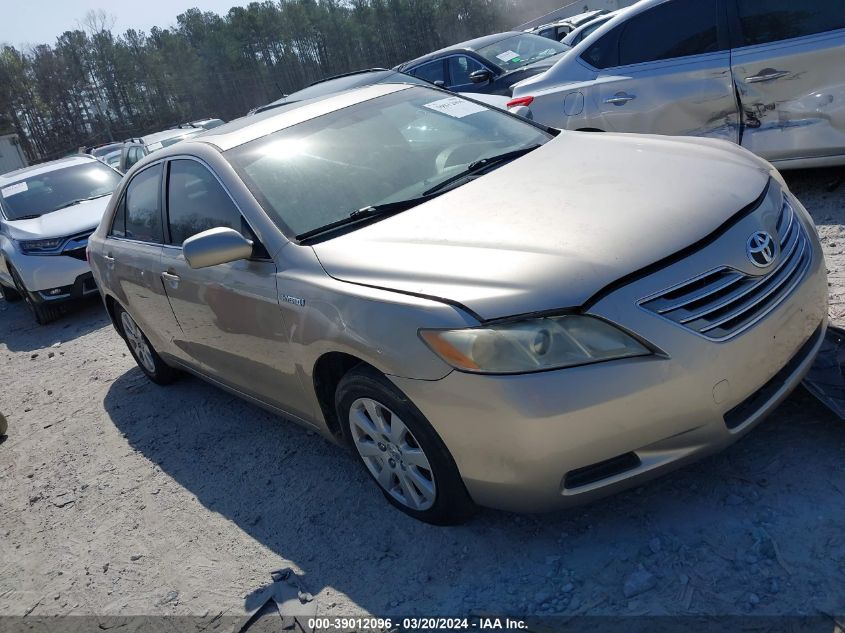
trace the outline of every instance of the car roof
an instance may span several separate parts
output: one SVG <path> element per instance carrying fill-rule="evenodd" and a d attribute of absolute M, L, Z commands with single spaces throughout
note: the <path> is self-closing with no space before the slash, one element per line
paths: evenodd
<path fill-rule="evenodd" d="M 619 14 L 622 13 L 622 10 L 617 10 L 612 12 L 597 16 L 593 19 L 583 23 L 574 29 L 561 41 L 569 46 L 567 39 L 570 43 L 572 39 L 577 36 L 586 29 L 592 27 L 597 23 L 603 24 L 610 21 Z"/>
<path fill-rule="evenodd" d="M 333 84 L 349 85 L 350 89 L 376 83 L 382 78 L 386 76 L 400 74 L 401 71 L 379 68 L 360 70 L 333 76 L 317 81 L 299 90 L 285 96 L 277 100 L 256 108 L 258 113 L 270 108 L 294 103 L 298 101 L 304 100 L 334 93 L 339 91 L 332 88 Z M 306 96 L 313 93 L 313 97 L 302 98 L 304 92 Z"/>
<path fill-rule="evenodd" d="M 382 83 L 367 86 L 290 104 L 286 107 L 267 110 L 248 117 L 242 117 L 212 129 L 197 137 L 188 140 L 179 144 L 184 151 L 185 143 L 209 143 L 223 152 L 251 141 L 323 115 L 373 99 L 414 87 L 414 85 Z M 447 94 L 432 88 L 415 86 L 424 89 L 432 90 L 434 100 L 437 94 Z M 174 146 L 174 150 L 177 154 L 180 148 Z"/>
<path fill-rule="evenodd" d="M 79 154 L 23 168 L 0 175 L 0 187 L 28 178 L 52 171 L 62 169 L 77 164 L 89 163 L 94 160 L 99 163 L 98 159 L 87 154 Z"/>
<path fill-rule="evenodd" d="M 488 35 L 452 45 L 438 50 L 412 60 L 406 62 L 397 67 L 398 70 L 402 70 L 410 66 L 419 64 L 442 56 L 446 53 L 464 51 L 475 51 L 503 40 L 516 36 L 533 35 L 522 31 L 509 31 L 500 33 Z"/>
<path fill-rule="evenodd" d="M 202 128 L 174 128 L 146 135 L 140 139 L 145 145 L 149 145 L 158 142 L 172 138 L 202 132 Z"/>
<path fill-rule="evenodd" d="M 578 27 L 600 17 L 607 14 L 607 10 L 594 10 L 571 16 L 567 18 L 563 18 L 528 29 L 526 32 L 534 33 L 547 28 L 565 25 L 574 27 Z"/>

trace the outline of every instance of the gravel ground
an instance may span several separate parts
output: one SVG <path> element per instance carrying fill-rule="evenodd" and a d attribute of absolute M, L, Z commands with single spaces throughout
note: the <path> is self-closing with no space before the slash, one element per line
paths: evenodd
<path fill-rule="evenodd" d="M 268 571 L 289 565 L 303 575 L 322 615 L 515 613 L 614 614 L 780 614 L 845 613 L 845 425 L 800 389 L 764 424 L 730 450 L 650 484 L 582 508 L 545 516 L 519 516 L 484 510 L 465 527 L 437 528 L 418 523 L 392 510 L 348 454 L 318 437 L 191 377 L 165 389 L 148 383 L 95 302 L 46 327 L 35 327 L 22 305 L 0 303 L 0 409 L 10 420 L 9 436 L 0 449 L 0 615 L 109 614 L 238 615 L 254 606 L 255 591 L 269 579 Z M 830 268 L 832 318 L 845 322 L 845 185 L 842 170 L 790 174 L 791 185 L 818 222 Z"/>

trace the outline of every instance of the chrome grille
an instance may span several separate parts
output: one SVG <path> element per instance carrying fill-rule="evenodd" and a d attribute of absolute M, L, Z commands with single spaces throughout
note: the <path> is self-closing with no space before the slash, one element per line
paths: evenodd
<path fill-rule="evenodd" d="M 812 248 L 805 230 L 789 203 L 785 201 L 777 225 L 780 247 L 780 255 L 772 270 L 762 276 L 751 276 L 730 267 L 721 267 L 640 302 L 641 306 L 659 315 L 713 340 L 724 340 L 739 333 L 752 325 L 778 306 L 802 280 L 812 260 Z"/>

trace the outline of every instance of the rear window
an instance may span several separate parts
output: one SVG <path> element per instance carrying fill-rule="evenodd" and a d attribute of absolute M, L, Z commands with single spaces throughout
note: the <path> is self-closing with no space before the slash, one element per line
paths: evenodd
<path fill-rule="evenodd" d="M 607 68 L 679 58 L 719 51 L 717 0 L 674 0 L 660 5 L 631 18 L 597 41 L 583 56 L 584 61 L 597 68 Z"/>
<path fill-rule="evenodd" d="M 78 203 L 111 194 L 121 179 L 120 174 L 98 161 L 92 160 L 53 170 L 30 177 L 0 188 L 0 196 L 5 217 L 11 221 L 35 218 Z"/>
<path fill-rule="evenodd" d="M 745 46 L 761 44 L 815 34 L 845 28 L 845 2 L 840 0 L 771 0 L 738 0 L 738 8 L 742 34 L 740 45 Z"/>

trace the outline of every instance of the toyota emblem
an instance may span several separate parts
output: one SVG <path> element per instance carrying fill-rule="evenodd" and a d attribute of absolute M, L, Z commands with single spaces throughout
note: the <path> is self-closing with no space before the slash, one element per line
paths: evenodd
<path fill-rule="evenodd" d="M 775 258 L 776 249 L 774 240 L 768 232 L 762 231 L 758 231 L 751 236 L 748 240 L 746 250 L 749 259 L 756 267 L 765 268 L 771 265 Z"/>

